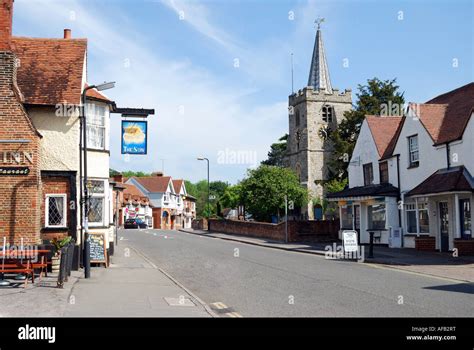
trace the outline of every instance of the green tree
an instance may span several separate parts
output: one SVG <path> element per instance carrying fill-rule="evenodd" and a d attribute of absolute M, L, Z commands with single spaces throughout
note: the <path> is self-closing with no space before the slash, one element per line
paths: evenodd
<path fill-rule="evenodd" d="M 128 178 L 133 177 L 143 177 L 152 175 L 150 173 L 146 173 L 142 171 L 133 171 L 129 170 L 127 171 L 123 171 L 122 174 L 123 176 Z"/>
<path fill-rule="evenodd" d="M 235 208 L 240 204 L 241 200 L 241 191 L 242 189 L 240 185 L 233 185 L 235 186 L 230 186 L 226 188 L 223 194 L 219 199 L 220 202 L 224 209 L 225 208 Z"/>
<path fill-rule="evenodd" d="M 248 170 L 247 177 L 240 182 L 241 190 L 241 199 L 247 211 L 258 221 L 270 221 L 272 215 L 276 215 L 280 216 L 285 206 L 285 195 L 288 195 L 288 200 L 292 200 L 296 206 L 302 206 L 308 200 L 308 191 L 301 186 L 296 175 L 291 169 L 274 166 L 262 165 L 256 169 Z"/>
<path fill-rule="evenodd" d="M 284 165 L 284 158 L 287 152 L 287 148 L 288 134 L 286 134 L 280 138 L 277 143 L 273 143 L 270 147 L 270 151 L 268 153 L 268 158 L 260 163 L 266 165 L 276 166 L 283 167 Z"/>
<path fill-rule="evenodd" d="M 358 85 L 357 105 L 355 109 L 344 113 L 344 117 L 335 130 L 331 131 L 328 136 L 334 148 L 333 157 L 329 161 L 330 178 L 340 180 L 347 179 L 348 173 L 347 168 L 363 121 L 366 115 L 385 115 L 389 114 L 393 116 L 403 114 L 403 105 L 405 101 L 403 94 L 399 92 L 399 87 L 396 83 L 396 79 L 382 81 L 377 78 L 373 78 L 368 80 L 366 85 Z"/>

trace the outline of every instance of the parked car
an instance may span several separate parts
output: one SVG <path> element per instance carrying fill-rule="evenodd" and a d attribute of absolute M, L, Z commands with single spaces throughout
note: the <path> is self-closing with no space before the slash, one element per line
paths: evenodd
<path fill-rule="evenodd" d="M 137 218 L 133 218 L 135 219 L 127 219 L 124 224 L 124 228 L 127 229 L 133 229 L 144 228 L 148 228 L 147 224 L 142 220 Z"/>

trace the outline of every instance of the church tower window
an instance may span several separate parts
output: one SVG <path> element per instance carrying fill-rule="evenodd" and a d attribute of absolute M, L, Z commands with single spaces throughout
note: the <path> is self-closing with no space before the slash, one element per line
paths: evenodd
<path fill-rule="evenodd" d="M 322 120 L 329 123 L 333 121 L 333 116 L 334 112 L 333 107 L 329 105 L 326 105 L 322 107 Z"/>

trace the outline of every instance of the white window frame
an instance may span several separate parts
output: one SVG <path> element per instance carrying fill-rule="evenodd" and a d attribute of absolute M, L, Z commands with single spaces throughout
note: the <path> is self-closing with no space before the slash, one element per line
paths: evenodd
<path fill-rule="evenodd" d="M 108 110 L 107 106 L 102 105 L 94 103 L 87 103 L 87 129 L 91 129 L 94 128 L 102 131 L 103 139 L 102 141 L 103 145 L 99 146 L 89 139 L 90 134 L 88 130 L 87 144 L 87 148 L 101 150 L 107 150 L 107 126 Z M 102 115 L 98 115 L 97 111 L 103 108 L 105 113 Z M 100 118 L 102 119 L 102 123 L 94 123 Z"/>
<path fill-rule="evenodd" d="M 102 220 L 103 221 L 99 222 L 88 221 L 89 226 L 94 227 L 99 227 L 106 226 L 105 222 L 106 216 L 106 186 L 109 186 L 106 182 L 106 180 L 100 179 L 90 179 L 90 181 L 99 181 L 103 183 L 104 185 L 104 192 L 102 193 L 94 193 L 90 192 L 89 194 L 91 198 L 102 198 L 103 203 L 102 206 Z"/>
<path fill-rule="evenodd" d="M 415 166 L 419 166 L 419 141 L 417 133 L 416 135 L 408 136 L 408 152 L 409 166 L 411 167 Z M 411 141 L 416 139 L 416 145 L 415 143 Z"/>
<path fill-rule="evenodd" d="M 67 228 L 67 205 L 68 207 L 67 198 L 67 194 L 46 194 L 45 197 L 45 227 L 48 228 Z M 63 200 L 63 223 L 59 225 L 51 225 L 49 222 L 49 199 L 51 198 L 62 198 Z"/>

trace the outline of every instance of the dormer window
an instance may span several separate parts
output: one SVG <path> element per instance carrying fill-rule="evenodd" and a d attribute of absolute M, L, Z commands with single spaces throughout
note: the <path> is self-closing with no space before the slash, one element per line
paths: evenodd
<path fill-rule="evenodd" d="M 322 108 L 322 120 L 329 123 L 333 121 L 334 111 L 333 107 L 329 105 L 324 105 Z"/>

